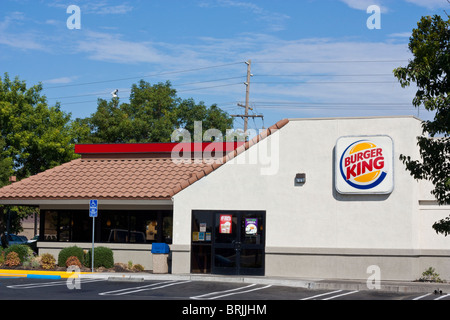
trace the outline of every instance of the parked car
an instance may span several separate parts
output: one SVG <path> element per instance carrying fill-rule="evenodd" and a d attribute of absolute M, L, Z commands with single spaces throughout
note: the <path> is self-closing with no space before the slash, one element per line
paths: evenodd
<path fill-rule="evenodd" d="M 27 241 L 28 243 L 29 244 L 37 242 L 39 239 L 39 235 L 35 235 L 33 238 Z"/>
<path fill-rule="evenodd" d="M 20 236 L 12 234 L 6 234 L 6 238 L 9 246 L 16 244 L 26 244 L 28 243 L 28 239 L 26 237 L 22 236 Z"/>

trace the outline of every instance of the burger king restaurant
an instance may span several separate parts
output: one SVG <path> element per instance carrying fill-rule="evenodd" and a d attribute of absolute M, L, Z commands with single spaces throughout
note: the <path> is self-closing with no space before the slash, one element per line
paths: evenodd
<path fill-rule="evenodd" d="M 433 188 L 428 182 L 414 180 L 399 159 L 400 153 L 419 160 L 416 137 L 422 134 L 420 119 L 410 116 L 387 117 L 290 119 L 282 120 L 243 143 L 198 143 L 77 145 L 75 151 L 82 157 L 0 189 L 0 204 L 36 206 L 41 211 L 38 247 L 40 253 L 48 252 L 56 255 L 62 248 L 74 245 L 89 249 L 92 241 L 92 220 L 89 216 L 89 200 L 98 200 L 98 216 L 95 222 L 95 244 L 112 248 L 116 262 L 141 263 L 148 271 L 153 269 L 151 248 L 156 243 L 167 243 L 170 248 L 170 272 L 176 274 L 220 274 L 347 279 L 367 279 L 375 266 L 380 272 L 381 280 L 416 280 L 431 266 L 444 279 L 450 279 L 450 240 L 432 230 L 432 224 L 450 214 L 450 206 L 439 206 L 430 192 Z"/>

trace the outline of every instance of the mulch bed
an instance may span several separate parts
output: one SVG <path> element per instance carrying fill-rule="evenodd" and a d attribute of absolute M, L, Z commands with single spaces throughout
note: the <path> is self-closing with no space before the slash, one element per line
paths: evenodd
<path fill-rule="evenodd" d="M 152 272 L 147 270 L 139 271 L 135 270 L 131 270 L 123 265 L 124 264 L 115 264 L 113 268 L 107 268 L 101 267 L 94 270 L 95 272 L 126 273 L 132 273 L 147 272 L 145 273 Z M 0 269 L 11 270 L 20 270 L 43 271 L 56 271 L 63 272 L 67 271 L 67 268 L 63 267 L 56 267 L 52 269 L 36 268 L 26 267 L 22 266 L 18 266 L 12 267 L 2 265 L 4 266 L 0 266 Z M 85 267 L 84 266 L 80 268 L 80 272 L 91 272 L 91 268 Z"/>

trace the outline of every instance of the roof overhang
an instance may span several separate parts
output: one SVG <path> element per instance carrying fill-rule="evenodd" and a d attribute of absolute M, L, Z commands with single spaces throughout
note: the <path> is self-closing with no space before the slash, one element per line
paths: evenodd
<path fill-rule="evenodd" d="M 23 206 L 32 206 L 49 209 L 67 208 L 78 209 L 84 209 L 88 210 L 89 206 L 89 199 L 19 199 L 15 200 L 0 200 L 0 205 Z M 100 199 L 98 202 L 99 209 L 130 209 L 147 208 L 160 209 L 173 207 L 173 201 L 170 199 L 141 200 L 133 199 Z"/>

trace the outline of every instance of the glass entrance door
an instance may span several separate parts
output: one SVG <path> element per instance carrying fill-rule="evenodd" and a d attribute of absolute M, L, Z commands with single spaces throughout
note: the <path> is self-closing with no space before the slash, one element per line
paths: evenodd
<path fill-rule="evenodd" d="M 265 236 L 265 212 L 257 211 L 216 211 L 214 214 L 214 224 L 212 250 L 212 273 L 217 274 L 250 275 L 264 275 L 264 258 Z"/>

